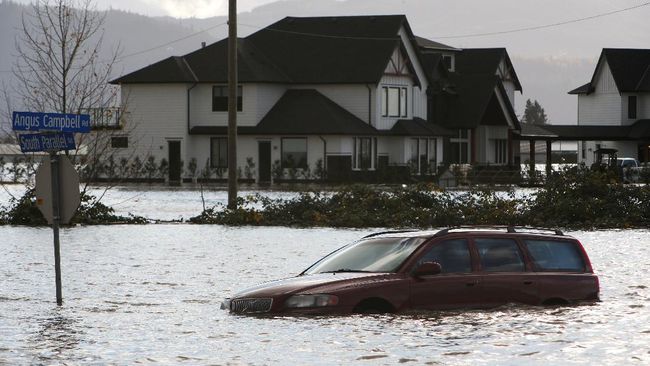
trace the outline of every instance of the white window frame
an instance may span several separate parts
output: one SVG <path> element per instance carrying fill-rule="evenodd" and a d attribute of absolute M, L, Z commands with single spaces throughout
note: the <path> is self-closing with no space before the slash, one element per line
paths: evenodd
<path fill-rule="evenodd" d="M 377 137 L 360 136 L 358 137 L 354 137 L 353 144 L 352 167 L 353 170 L 375 170 L 377 163 Z M 369 140 L 370 144 L 370 167 L 366 168 L 361 168 L 361 157 L 362 153 L 361 149 L 362 145 L 362 140 Z"/>
<path fill-rule="evenodd" d="M 389 85 L 387 86 L 382 86 L 381 99 L 381 117 L 400 118 L 408 118 L 409 86 L 403 86 Z"/>

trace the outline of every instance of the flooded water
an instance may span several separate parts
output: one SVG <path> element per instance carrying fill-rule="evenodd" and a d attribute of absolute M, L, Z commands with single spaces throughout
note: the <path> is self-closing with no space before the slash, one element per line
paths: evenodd
<path fill-rule="evenodd" d="M 208 365 L 271 364 L 329 365 L 338 364 L 376 365 L 381 364 L 447 365 L 650 364 L 650 231 L 570 232 L 582 241 L 601 280 L 602 302 L 588 306 L 546 308 L 510 306 L 484 311 L 434 312 L 396 315 L 317 317 L 256 317 L 234 316 L 218 308 L 222 299 L 242 288 L 271 279 L 295 275 L 324 254 L 369 232 L 364 230 L 262 228 L 180 225 L 75 227 L 61 231 L 64 306 L 56 307 L 51 230 L 43 228 L 0 227 L 0 365 L 41 364 L 45 365 L 164 364 Z"/>

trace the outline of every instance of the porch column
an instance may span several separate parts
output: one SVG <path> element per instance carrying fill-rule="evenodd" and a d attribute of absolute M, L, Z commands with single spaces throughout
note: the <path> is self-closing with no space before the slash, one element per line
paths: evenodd
<path fill-rule="evenodd" d="M 512 166 L 513 160 L 513 145 L 512 147 L 513 141 L 513 133 L 511 129 L 508 129 L 507 144 L 507 164 L 508 166 Z"/>
<path fill-rule="evenodd" d="M 551 152 L 552 146 L 552 142 L 550 139 L 546 140 L 546 175 L 548 178 L 551 174 L 552 168 L 552 156 Z"/>
<path fill-rule="evenodd" d="M 470 163 L 473 165 L 477 164 L 476 163 L 476 152 L 477 148 L 476 133 L 476 128 L 470 130 L 471 148 L 471 154 Z"/>
<path fill-rule="evenodd" d="M 535 141 L 536 140 L 533 139 L 529 140 L 530 146 L 529 159 L 529 163 L 530 173 L 531 179 L 534 175 L 535 169 Z"/>

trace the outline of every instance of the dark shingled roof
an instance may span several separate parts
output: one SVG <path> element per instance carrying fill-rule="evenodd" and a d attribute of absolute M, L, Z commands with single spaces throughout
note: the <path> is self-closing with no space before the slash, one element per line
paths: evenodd
<path fill-rule="evenodd" d="M 591 84 L 592 83 L 588 83 L 568 92 L 568 94 L 589 94 L 593 92 L 595 90 L 594 89 Z"/>
<path fill-rule="evenodd" d="M 257 126 L 243 127 L 238 127 L 238 133 L 260 135 L 311 135 L 315 134 L 326 135 L 378 135 L 380 132 L 314 89 L 291 89 L 286 92 L 261 121 Z M 191 134 L 225 134 L 228 129 L 224 126 L 212 126 L 192 127 Z"/>
<path fill-rule="evenodd" d="M 588 94 L 593 92 L 596 80 L 597 74 L 601 64 L 605 59 L 609 66 L 619 92 L 650 92 L 650 49 L 624 49 L 604 48 L 601 53 L 598 62 L 591 80 L 588 84 L 588 89 L 584 86 L 570 91 L 569 94 Z"/>
<path fill-rule="evenodd" d="M 444 51 L 460 51 L 460 49 L 447 45 L 427 39 L 419 36 L 415 36 L 415 39 L 419 47 L 429 50 Z"/>
<path fill-rule="evenodd" d="M 407 119 L 398 120 L 397 122 L 390 131 L 389 134 L 395 136 L 450 136 L 454 134 L 443 127 L 425 121 L 425 120 L 415 117 L 417 118 L 406 120 Z"/>
<path fill-rule="evenodd" d="M 650 139 L 650 119 L 644 119 L 642 120 L 637 120 L 634 124 L 626 126 L 617 126 L 611 125 L 607 126 L 597 125 L 545 125 L 541 127 L 523 124 L 520 136 L 521 140 L 535 137 L 540 139 L 586 141 L 605 140 L 612 141 Z"/>
<path fill-rule="evenodd" d="M 280 99 L 260 122 L 257 126 L 259 134 L 299 134 L 358 135 L 377 135 L 377 130 L 317 91 L 312 89 L 289 89 Z"/>
<path fill-rule="evenodd" d="M 451 117 L 445 122 L 445 127 L 450 128 L 473 128 L 478 126 L 482 120 L 495 88 L 498 78 L 495 74 L 481 75 L 461 75 L 452 73 L 449 78 L 455 86 L 458 95 L 451 99 Z"/>
<path fill-rule="evenodd" d="M 399 30 L 403 25 L 412 38 L 412 33 L 404 15 L 376 16 L 315 17 L 305 18 L 287 17 L 238 41 L 238 69 L 240 82 L 257 82 L 300 83 L 375 83 L 380 80 L 394 50 L 400 43 Z M 166 65 L 170 62 L 165 60 L 116 79 L 111 83 L 186 82 L 227 82 L 227 39 L 174 59 L 185 60 L 189 70 L 193 70 L 198 80 L 193 80 L 184 69 L 176 65 Z"/>
<path fill-rule="evenodd" d="M 110 82 L 112 83 L 118 83 L 124 80 L 134 83 L 174 83 L 197 82 L 196 78 L 191 69 L 183 57 L 173 56 L 123 76 Z"/>
<path fill-rule="evenodd" d="M 457 53 L 455 59 L 455 71 L 460 74 L 467 75 L 486 75 L 495 74 L 501 61 L 504 60 L 512 72 L 512 77 L 517 91 L 522 91 L 522 87 L 508 54 L 505 48 L 477 48 L 473 49 L 463 49 L 462 52 Z"/>

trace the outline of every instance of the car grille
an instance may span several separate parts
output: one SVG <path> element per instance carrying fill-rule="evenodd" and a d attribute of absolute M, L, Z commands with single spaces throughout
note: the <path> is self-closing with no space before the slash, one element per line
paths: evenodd
<path fill-rule="evenodd" d="M 272 304 L 272 298 L 251 298 L 249 299 L 237 299 L 231 300 L 230 309 L 231 312 L 240 313 L 259 313 L 266 312 L 270 311 Z"/>

